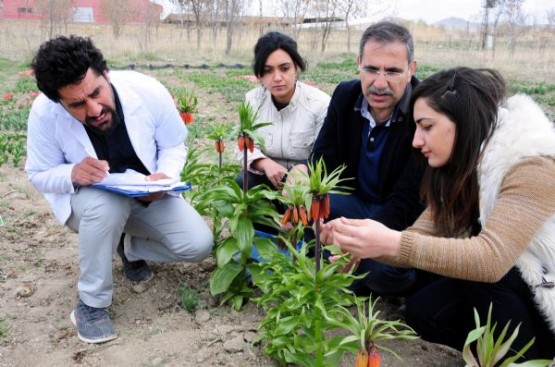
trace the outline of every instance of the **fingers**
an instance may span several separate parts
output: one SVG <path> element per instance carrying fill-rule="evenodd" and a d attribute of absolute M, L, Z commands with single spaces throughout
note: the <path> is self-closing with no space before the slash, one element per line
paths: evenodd
<path fill-rule="evenodd" d="M 74 165 L 71 175 L 72 182 L 76 184 L 83 185 L 88 185 L 102 181 L 108 174 L 109 166 L 107 162 L 103 160 L 98 160 L 94 158 L 90 157 L 86 157 L 81 163 Z"/>
<path fill-rule="evenodd" d="M 146 180 L 149 181 L 156 181 L 162 179 L 171 178 L 164 173 L 160 172 L 156 172 L 146 177 Z"/>
<path fill-rule="evenodd" d="M 356 226 L 358 227 L 366 225 L 366 220 L 360 219 L 348 219 L 350 218 L 341 217 L 340 219 L 341 223 L 346 224 L 344 225 Z"/>
<path fill-rule="evenodd" d="M 277 171 L 272 173 L 267 175 L 267 176 L 269 180 L 275 188 L 281 189 L 287 176 L 287 171 Z"/>
<path fill-rule="evenodd" d="M 104 171 L 106 174 L 109 170 L 109 166 L 107 161 L 103 160 L 99 160 L 92 157 L 86 157 L 81 163 L 85 169 L 90 168 L 90 170 L 97 170 Z"/>

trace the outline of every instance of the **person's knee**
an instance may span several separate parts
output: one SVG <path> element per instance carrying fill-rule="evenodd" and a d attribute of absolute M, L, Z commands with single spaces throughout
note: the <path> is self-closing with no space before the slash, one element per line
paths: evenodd
<path fill-rule="evenodd" d="M 108 195 L 104 196 L 97 196 L 95 200 L 90 200 L 87 202 L 82 215 L 83 218 L 93 218 L 110 223 L 115 222 L 115 218 L 123 218 L 124 221 L 129 216 L 130 210 L 129 204 L 127 206 L 126 200 L 122 200 L 114 195 Z"/>
<path fill-rule="evenodd" d="M 212 233 L 208 230 L 202 230 L 195 234 L 194 238 L 186 238 L 184 245 L 180 247 L 182 249 L 176 255 L 180 261 L 193 262 L 199 262 L 203 260 L 211 254 L 214 243 L 214 239 Z"/>

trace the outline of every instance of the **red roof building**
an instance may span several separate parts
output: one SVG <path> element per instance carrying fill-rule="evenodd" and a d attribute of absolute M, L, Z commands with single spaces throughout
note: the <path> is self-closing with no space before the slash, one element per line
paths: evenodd
<path fill-rule="evenodd" d="M 0 19 L 13 20 L 43 20 L 48 18 L 48 12 L 40 9 L 36 4 L 36 0 L 0 0 Z M 108 23 L 111 21 L 103 14 L 101 4 L 103 0 L 72 0 L 73 6 L 68 11 L 68 20 L 73 22 L 96 23 Z M 147 0 L 129 0 L 133 15 L 129 22 L 140 23 L 144 23 L 147 18 L 159 20 L 163 9 L 161 5 L 155 4 Z"/>

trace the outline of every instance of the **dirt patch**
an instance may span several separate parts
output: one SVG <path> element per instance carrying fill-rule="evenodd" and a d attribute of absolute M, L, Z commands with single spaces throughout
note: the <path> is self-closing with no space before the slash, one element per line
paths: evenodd
<path fill-rule="evenodd" d="M 28 182 L 22 169 L 7 165 L 0 167 L 0 215 L 5 223 L 0 229 L 0 318 L 8 328 L 6 337 L 0 338 L 0 367 L 38 366 L 199 366 L 274 366 L 273 362 L 264 356 L 261 345 L 255 343 L 257 325 L 264 313 L 253 304 L 248 302 L 239 313 L 226 306 L 220 307 L 208 291 L 208 277 L 214 265 L 212 257 L 199 264 L 153 264 L 154 278 L 147 287 L 137 287 L 122 277 L 120 259 L 114 258 L 115 292 L 110 312 L 119 335 L 115 341 L 100 345 L 88 345 L 80 342 L 68 317 L 77 299 L 76 283 L 78 275 L 77 252 L 77 235 L 57 223 L 46 201 Z M 383 366 L 461 366 L 462 362 L 458 353 L 444 347 L 420 341 L 389 344 L 404 360 L 400 361 L 388 355 L 384 356 Z M 183 285 L 198 290 L 199 308 L 193 315 L 182 308 L 180 290 Z M 381 302 L 384 316 L 394 314 L 396 305 Z M 354 366 L 354 356 L 346 356 L 340 366 Z"/>

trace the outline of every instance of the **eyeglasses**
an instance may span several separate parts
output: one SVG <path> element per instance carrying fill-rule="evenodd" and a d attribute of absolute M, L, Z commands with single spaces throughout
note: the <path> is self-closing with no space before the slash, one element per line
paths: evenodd
<path fill-rule="evenodd" d="M 380 75 L 384 75 L 383 76 L 386 81 L 397 81 L 403 77 L 405 75 L 406 71 L 381 70 L 371 67 L 365 68 L 366 67 L 361 67 L 361 72 L 365 72 L 370 75 L 372 79 L 378 79 Z"/>

